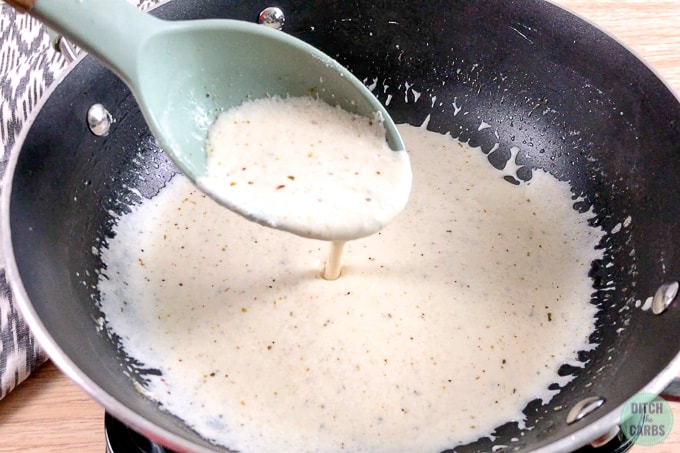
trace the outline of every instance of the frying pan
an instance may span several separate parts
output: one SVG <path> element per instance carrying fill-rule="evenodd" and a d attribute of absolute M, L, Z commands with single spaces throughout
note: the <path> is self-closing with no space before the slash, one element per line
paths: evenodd
<path fill-rule="evenodd" d="M 333 1 L 317 3 L 293 0 L 276 3 L 286 14 L 285 30 L 323 50 L 372 86 L 396 122 L 419 125 L 428 120 L 428 130 L 450 134 L 478 148 L 499 169 L 510 159 L 512 147 L 519 148 L 517 173 L 507 177 L 508 185 L 531 179 L 534 169 L 543 169 L 572 186 L 577 211 L 593 210 L 592 224 L 608 232 L 602 243 L 604 258 L 593 263 L 591 274 L 596 287 L 591 300 L 598 307 L 592 350 L 578 352 L 582 367 L 563 365 L 559 374 L 575 376 L 548 404 L 535 399 L 525 407 L 526 426 L 511 422 L 497 428 L 493 435 L 454 449 L 459 452 L 498 451 L 570 451 L 608 434 L 618 424 L 623 403 L 640 391 L 659 393 L 680 369 L 680 307 L 672 290 L 680 277 L 680 189 L 680 102 L 646 66 L 605 34 L 552 4 L 537 0 L 449 0 L 444 2 L 380 1 Z M 131 94 L 122 83 L 90 57 L 85 57 L 53 88 L 12 157 L 3 194 L 3 243 L 7 256 L 7 271 L 19 305 L 39 341 L 58 365 L 117 418 L 151 438 L 178 450 L 199 451 L 219 450 L 137 391 L 152 370 L 125 355 L 115 339 L 101 333 L 95 320 L 101 317 L 96 305 L 98 272 L 104 266 L 95 250 L 111 236 L 114 219 L 143 197 L 152 197 L 177 171 L 151 138 Z M 253 21 L 268 4 L 252 0 L 175 0 L 156 9 L 153 13 L 169 19 L 220 17 Z M 86 124 L 87 111 L 96 103 L 104 105 L 113 118 L 107 135 L 95 135 Z M 655 295 L 653 310 L 647 302 Z"/>

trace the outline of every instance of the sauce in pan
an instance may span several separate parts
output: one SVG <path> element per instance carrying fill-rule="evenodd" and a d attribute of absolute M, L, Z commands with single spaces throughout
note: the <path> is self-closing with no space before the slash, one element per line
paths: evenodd
<path fill-rule="evenodd" d="M 280 451 L 321 452 L 435 452 L 491 434 L 496 427 L 512 420 L 522 422 L 524 406 L 534 398 L 550 399 L 549 384 L 566 382 L 556 373 L 562 363 L 577 363 L 576 351 L 592 348 L 587 339 L 594 328 L 595 307 L 590 304 L 593 282 L 588 276 L 592 261 L 603 253 L 596 249 L 603 232 L 588 225 L 589 213 L 577 213 L 569 185 L 537 170 L 530 182 L 514 186 L 504 181 L 479 150 L 423 128 L 400 126 L 413 166 L 413 188 L 407 208 L 379 233 L 345 244 L 341 277 L 332 281 L 322 278 L 327 243 L 263 227 L 219 207 L 179 175 L 159 193 L 117 220 L 116 235 L 101 252 L 107 268 L 100 281 L 101 305 L 109 332 L 117 334 L 129 355 L 163 374 L 151 377 L 144 391 L 210 441 L 244 452 Z"/>

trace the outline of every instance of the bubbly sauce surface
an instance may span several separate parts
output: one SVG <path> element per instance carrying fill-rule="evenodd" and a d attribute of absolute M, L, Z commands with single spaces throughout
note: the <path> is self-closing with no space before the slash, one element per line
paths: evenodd
<path fill-rule="evenodd" d="M 226 206 L 259 223 L 310 238 L 340 241 L 360 238 L 379 231 L 404 209 L 410 193 L 412 177 L 408 153 L 392 151 L 387 144 L 382 121 L 353 114 L 311 97 L 273 97 L 249 101 L 222 113 L 210 128 L 206 145 L 208 174 L 197 179 L 198 186 Z"/>
<path fill-rule="evenodd" d="M 115 236 L 101 253 L 107 268 L 99 286 L 108 331 L 118 334 L 127 353 L 149 367 L 160 369 L 162 376 L 149 376 L 148 394 L 207 439 L 242 452 L 283 451 L 326 452 L 436 452 L 478 439 L 508 421 L 523 421 L 522 410 L 531 399 L 552 397 L 548 385 L 569 380 L 556 374 L 562 363 L 577 363 L 577 351 L 591 348 L 587 338 L 594 328 L 595 307 L 589 303 L 593 285 L 588 276 L 592 260 L 602 256 L 596 249 L 602 231 L 588 226 L 588 215 L 575 212 L 569 186 L 538 170 L 530 182 L 516 186 L 506 183 L 481 152 L 442 135 L 409 126 L 399 126 L 411 157 L 414 178 L 411 198 L 404 212 L 378 234 L 345 244 L 341 278 L 330 282 L 321 277 L 328 244 L 261 227 L 217 206 L 179 175 L 153 199 L 147 200 L 119 219 Z"/>

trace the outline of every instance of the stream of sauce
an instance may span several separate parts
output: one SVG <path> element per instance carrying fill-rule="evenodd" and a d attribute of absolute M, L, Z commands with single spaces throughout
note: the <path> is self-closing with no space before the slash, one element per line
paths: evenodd
<path fill-rule="evenodd" d="M 211 442 L 243 452 L 284 451 L 317 452 L 436 452 L 486 436 L 508 421 L 523 421 L 523 408 L 534 398 L 551 399 L 550 383 L 564 384 L 571 378 L 556 374 L 562 363 L 578 364 L 576 352 L 593 347 L 587 340 L 594 327 L 595 307 L 590 304 L 593 282 L 588 276 L 592 261 L 603 253 L 596 249 L 603 232 L 588 225 L 589 214 L 575 212 L 569 185 L 537 170 L 530 182 L 515 186 L 504 181 L 479 150 L 423 128 L 400 126 L 413 167 L 413 188 L 407 208 L 379 233 L 344 245 L 342 276 L 332 282 L 322 277 L 328 244 L 261 227 L 219 206 L 178 175 L 157 195 L 118 219 L 114 236 L 100 252 L 107 267 L 98 287 L 107 331 L 117 334 L 127 354 L 163 374 L 149 377 L 145 392 Z"/>

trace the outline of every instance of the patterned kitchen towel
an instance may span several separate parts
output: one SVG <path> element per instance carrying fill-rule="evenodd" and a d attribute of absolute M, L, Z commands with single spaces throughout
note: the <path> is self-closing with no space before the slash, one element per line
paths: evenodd
<path fill-rule="evenodd" d="M 52 48 L 50 38 L 44 27 L 28 15 L 19 13 L 4 3 L 0 1 L 0 138 L 2 142 L 2 155 L 0 159 L 0 184 L 5 173 L 9 155 L 32 111 L 39 102 L 47 88 L 60 76 L 67 66 L 65 59 Z M 0 400 L 22 381 L 38 366 L 46 360 L 46 355 L 31 334 L 28 327 L 14 304 L 11 292 L 5 277 L 4 263 L 0 252 Z M 160 2 L 156 0 L 128 0 L 146 10 Z"/>

